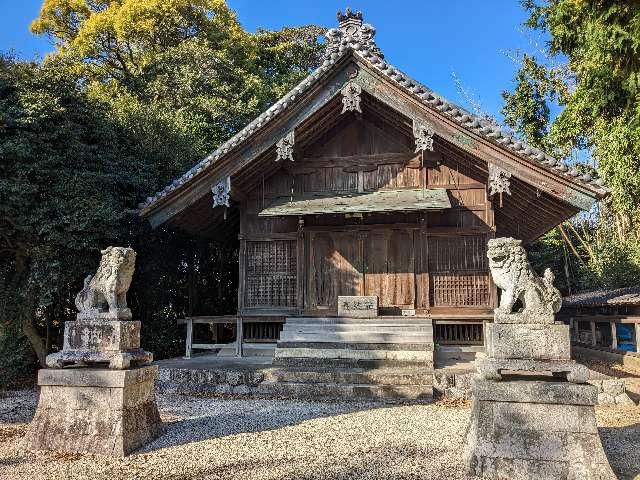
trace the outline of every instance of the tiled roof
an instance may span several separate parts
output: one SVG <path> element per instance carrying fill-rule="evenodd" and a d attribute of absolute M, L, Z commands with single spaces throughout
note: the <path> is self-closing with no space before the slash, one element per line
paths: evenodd
<path fill-rule="evenodd" d="M 373 40 L 375 29 L 370 25 L 362 23 L 361 16 L 348 12 L 340 18 L 340 28 L 328 30 L 326 35 L 328 40 L 324 61 L 321 65 L 288 93 L 222 145 L 179 178 L 138 206 L 142 209 L 150 206 L 192 179 L 243 142 L 270 121 L 278 117 L 292 105 L 298 97 L 330 73 L 333 66 L 337 64 L 346 56 L 352 54 L 369 64 L 372 68 L 386 77 L 429 107 L 449 117 L 463 127 L 515 153 L 528 161 L 539 165 L 559 176 L 564 177 L 587 187 L 603 196 L 609 192 L 603 181 L 588 174 L 581 174 L 575 167 L 569 167 L 561 161 L 518 139 L 510 132 L 502 129 L 486 118 L 480 117 L 445 99 L 384 60 L 384 57 Z"/>
<path fill-rule="evenodd" d="M 636 287 L 628 287 L 609 290 L 603 289 L 579 293 L 563 298 L 563 305 L 572 307 L 585 306 L 605 306 L 628 305 L 640 305 L 640 286 Z"/>

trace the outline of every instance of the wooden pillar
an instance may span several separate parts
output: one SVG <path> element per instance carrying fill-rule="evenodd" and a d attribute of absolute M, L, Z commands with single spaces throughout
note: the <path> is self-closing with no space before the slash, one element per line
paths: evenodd
<path fill-rule="evenodd" d="M 636 352 L 640 352 L 640 323 L 636 322 L 635 324 L 634 322 L 635 332 L 635 340 Z"/>
<path fill-rule="evenodd" d="M 591 333 L 592 337 L 591 340 L 591 344 L 592 346 L 596 346 L 596 326 L 595 321 L 592 320 L 590 323 L 591 329 Z"/>
<path fill-rule="evenodd" d="M 192 318 L 187 318 L 186 327 L 185 358 L 186 359 L 190 359 L 192 354 L 193 332 L 193 322 Z"/>
<path fill-rule="evenodd" d="M 612 340 L 611 343 L 611 347 L 613 350 L 617 350 L 618 346 L 617 337 L 617 332 L 616 323 L 612 321 L 610 324 Z"/>
<path fill-rule="evenodd" d="M 236 338 L 236 357 L 243 357 L 243 325 L 242 318 L 240 315 L 237 317 Z"/>

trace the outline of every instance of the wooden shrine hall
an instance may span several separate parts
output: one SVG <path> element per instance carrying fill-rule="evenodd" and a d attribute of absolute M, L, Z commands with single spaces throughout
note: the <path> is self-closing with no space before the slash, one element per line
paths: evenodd
<path fill-rule="evenodd" d="M 359 362 L 405 361 L 433 366 L 433 345 L 483 345 L 483 322 L 490 321 L 498 296 L 490 278 L 485 251 L 488 238 L 505 235 L 530 242 L 609 193 L 600 180 L 582 174 L 512 136 L 490 120 L 475 115 L 450 102 L 389 64 L 374 41 L 375 29 L 363 21 L 361 12 L 338 13 L 339 26 L 328 31 L 323 64 L 261 115 L 189 171 L 141 205 L 141 214 L 154 226 L 164 225 L 219 242 L 239 242 L 238 310 L 235 316 L 187 319 L 187 324 L 237 321 L 238 346 L 250 340 L 277 340 L 276 359 L 294 358 L 299 365 L 319 353 L 325 359 Z M 338 317 L 338 298 L 344 296 L 377 297 L 378 310 L 373 318 Z"/>

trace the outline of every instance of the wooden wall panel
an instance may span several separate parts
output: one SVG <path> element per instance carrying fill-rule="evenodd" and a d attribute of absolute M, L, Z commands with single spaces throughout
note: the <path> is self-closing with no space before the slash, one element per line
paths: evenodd
<path fill-rule="evenodd" d="M 378 295 L 380 307 L 398 307 L 413 308 L 415 297 L 414 257 L 413 246 L 413 232 L 406 230 L 381 230 L 369 232 L 364 239 L 365 243 L 365 275 L 364 282 L 366 295 Z"/>
<path fill-rule="evenodd" d="M 388 270 L 388 292 L 387 297 L 388 305 L 393 306 L 403 306 L 413 308 L 415 299 L 415 289 L 413 235 L 409 232 L 405 230 L 393 230 L 390 236 L 389 243 Z"/>
<path fill-rule="evenodd" d="M 424 174 L 422 170 L 406 164 L 392 163 L 394 164 L 385 164 L 379 165 L 375 170 L 363 172 L 363 189 L 366 191 L 371 191 L 383 188 L 401 188 L 405 187 L 420 188 L 424 186 Z"/>
<path fill-rule="evenodd" d="M 363 283 L 362 252 L 361 243 L 356 232 L 326 232 L 318 233 L 312 232 L 310 240 L 310 263 L 308 270 L 308 296 L 307 303 L 310 308 L 333 309 L 337 308 L 337 296 L 342 295 L 361 295 L 363 291 Z"/>
<path fill-rule="evenodd" d="M 387 266 L 389 251 L 389 231 L 385 230 L 370 232 L 365 239 L 365 254 L 366 258 L 365 265 L 365 295 L 378 295 L 380 304 L 388 304 L 387 297 Z"/>

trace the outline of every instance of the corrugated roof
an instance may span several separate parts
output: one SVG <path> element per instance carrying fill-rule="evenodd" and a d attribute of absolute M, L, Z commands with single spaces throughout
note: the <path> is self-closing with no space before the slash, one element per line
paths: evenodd
<path fill-rule="evenodd" d="M 264 126 L 290 109 L 298 97 L 332 72 L 333 68 L 347 55 L 353 55 L 421 101 L 425 105 L 447 116 L 466 129 L 491 141 L 515 153 L 525 160 L 543 167 L 557 176 L 567 178 L 590 189 L 600 196 L 606 195 L 609 191 L 602 180 L 569 167 L 561 161 L 518 139 L 510 132 L 502 129 L 489 120 L 474 114 L 440 96 L 384 60 L 384 57 L 373 40 L 375 29 L 370 25 L 361 23 L 361 14 L 357 22 L 341 22 L 339 29 L 332 29 L 327 32 L 327 44 L 324 62 L 306 78 L 248 125 L 204 159 L 183 175 L 139 205 L 139 209 L 147 209 L 160 200 L 207 169 L 221 158 L 237 148 L 242 143 Z"/>
<path fill-rule="evenodd" d="M 583 306 L 612 306 L 635 305 L 640 305 L 640 286 L 635 286 L 616 289 L 602 289 L 579 293 L 563 298 L 563 305 L 572 307 Z"/>
<path fill-rule="evenodd" d="M 364 193 L 350 192 L 327 194 L 328 193 L 307 194 L 300 196 L 278 198 L 268 207 L 259 212 L 258 216 L 298 216 L 302 215 L 359 213 L 405 211 L 435 210 L 452 208 L 446 189 L 398 189 L 396 190 L 382 190 Z"/>

